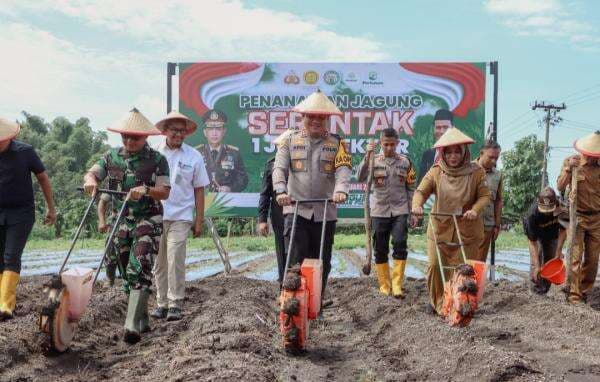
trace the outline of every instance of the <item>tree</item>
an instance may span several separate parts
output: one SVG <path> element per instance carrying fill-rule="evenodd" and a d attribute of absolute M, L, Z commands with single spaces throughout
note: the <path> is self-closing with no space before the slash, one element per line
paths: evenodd
<path fill-rule="evenodd" d="M 502 159 L 504 182 L 504 196 L 505 205 L 503 214 L 512 220 L 516 220 L 525 214 L 536 197 L 539 191 L 542 175 L 544 151 L 544 142 L 537 139 L 537 135 L 529 135 L 517 141 L 514 148 L 502 153 Z"/>
<path fill-rule="evenodd" d="M 40 156 L 45 166 L 53 188 L 58 216 L 54 236 L 59 238 L 64 230 L 69 233 L 78 226 L 88 198 L 76 189 L 83 183 L 83 175 L 91 166 L 109 147 L 106 143 L 107 137 L 106 133 L 97 133 L 92 130 L 89 124 L 89 118 L 80 118 L 74 123 L 63 117 L 56 118 L 50 123 L 45 122 L 41 117 L 22 112 L 25 118 L 21 123 L 22 129 L 17 139 L 32 144 Z M 43 216 L 44 200 L 38 186 L 34 181 L 36 193 L 36 208 L 38 217 Z M 88 217 L 88 226 L 89 232 L 95 232 L 95 215 Z"/>

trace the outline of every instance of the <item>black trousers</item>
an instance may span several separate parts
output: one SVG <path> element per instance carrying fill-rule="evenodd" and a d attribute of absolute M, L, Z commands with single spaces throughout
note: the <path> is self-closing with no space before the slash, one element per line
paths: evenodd
<path fill-rule="evenodd" d="M 321 236 L 322 222 L 315 222 L 314 219 L 309 220 L 298 215 L 296 223 L 296 231 L 291 252 L 289 253 L 290 259 L 290 266 L 301 264 L 305 258 L 311 258 L 318 259 L 319 257 Z M 326 287 L 328 276 L 331 270 L 332 246 L 333 248 L 336 221 L 327 221 L 323 251 L 323 264 L 322 293 L 324 293 Z M 285 239 L 285 247 L 289 248 L 293 217 L 293 214 L 286 214 L 284 231 Z"/>
<path fill-rule="evenodd" d="M 540 266 L 540 270 L 545 263 L 554 258 L 556 254 L 557 244 L 557 239 L 551 239 L 547 240 L 537 240 L 538 255 L 538 259 Z M 549 291 L 551 284 L 550 282 L 538 275 L 537 283 L 533 283 L 532 288 L 533 291 L 538 294 L 545 294 Z"/>
<path fill-rule="evenodd" d="M 394 260 L 407 260 L 407 255 L 408 215 L 401 215 L 393 217 L 372 217 L 373 241 L 375 256 L 375 264 L 383 264 L 388 262 L 389 245 L 390 235 L 392 238 L 393 251 L 392 256 Z"/>
<path fill-rule="evenodd" d="M 21 257 L 29 235 L 33 227 L 35 219 L 35 215 L 32 213 L 31 215 L 20 219 L 16 222 L 11 222 L 5 221 L 0 224 L 0 272 L 7 271 L 11 271 L 19 274 L 21 270 Z"/>
<path fill-rule="evenodd" d="M 285 268 L 286 256 L 286 248 L 284 236 L 284 219 L 282 215 L 272 214 L 271 217 L 271 223 L 272 223 L 275 240 L 275 246 L 278 268 L 278 280 L 281 285 L 282 282 Z"/>

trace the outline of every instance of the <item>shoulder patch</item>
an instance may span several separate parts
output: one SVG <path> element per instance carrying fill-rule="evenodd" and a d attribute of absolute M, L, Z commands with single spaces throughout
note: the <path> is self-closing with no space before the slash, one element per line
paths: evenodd
<path fill-rule="evenodd" d="M 352 168 L 352 160 L 351 156 L 348 152 L 345 142 L 341 139 L 338 147 L 338 151 L 335 157 L 335 161 L 334 161 L 336 169 L 340 167 L 345 166 L 351 168 Z"/>
<path fill-rule="evenodd" d="M 411 185 L 416 183 L 416 172 L 414 166 L 410 165 L 406 178 L 406 183 Z"/>

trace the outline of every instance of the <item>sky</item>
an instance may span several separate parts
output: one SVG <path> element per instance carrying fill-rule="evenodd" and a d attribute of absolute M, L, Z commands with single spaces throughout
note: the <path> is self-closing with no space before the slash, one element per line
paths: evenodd
<path fill-rule="evenodd" d="M 350 62 L 499 61 L 498 131 L 500 144 L 507 150 L 521 137 L 534 133 L 543 138 L 544 130 L 540 123 L 544 112 L 530 110 L 534 100 L 567 104 L 567 109 L 559 114 L 564 120 L 550 129 L 550 180 L 553 185 L 562 161 L 570 153 L 573 140 L 600 129 L 597 113 L 600 100 L 600 2 L 591 0 L 531 0 L 397 1 L 269 0 L 227 1 L 177 0 L 165 1 L 3 0 L 0 9 L 0 49 L 3 59 L 0 65 L 0 117 L 22 120 L 21 111 L 25 110 L 49 120 L 61 115 L 74 120 L 82 116 L 89 117 L 94 130 L 102 130 L 135 105 L 152 120 L 157 121 L 166 112 L 166 63 L 208 61 Z M 486 122 L 491 120 L 491 81 L 488 80 Z M 117 138 L 111 135 L 110 143 L 117 143 Z"/>

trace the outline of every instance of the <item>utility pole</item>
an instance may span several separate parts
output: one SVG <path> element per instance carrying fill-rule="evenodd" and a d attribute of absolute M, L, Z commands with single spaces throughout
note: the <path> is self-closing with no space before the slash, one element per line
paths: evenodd
<path fill-rule="evenodd" d="M 545 133 L 544 150 L 543 165 L 541 185 L 541 189 L 542 191 L 547 184 L 546 174 L 547 170 L 547 165 L 549 146 L 549 134 L 550 124 L 554 125 L 562 120 L 558 115 L 558 111 L 559 112 L 566 109 L 566 105 L 563 102 L 562 105 L 546 104 L 542 101 L 541 103 L 536 100 L 533 106 L 532 105 L 532 110 L 540 109 L 544 109 L 546 111 L 545 124 Z"/>

